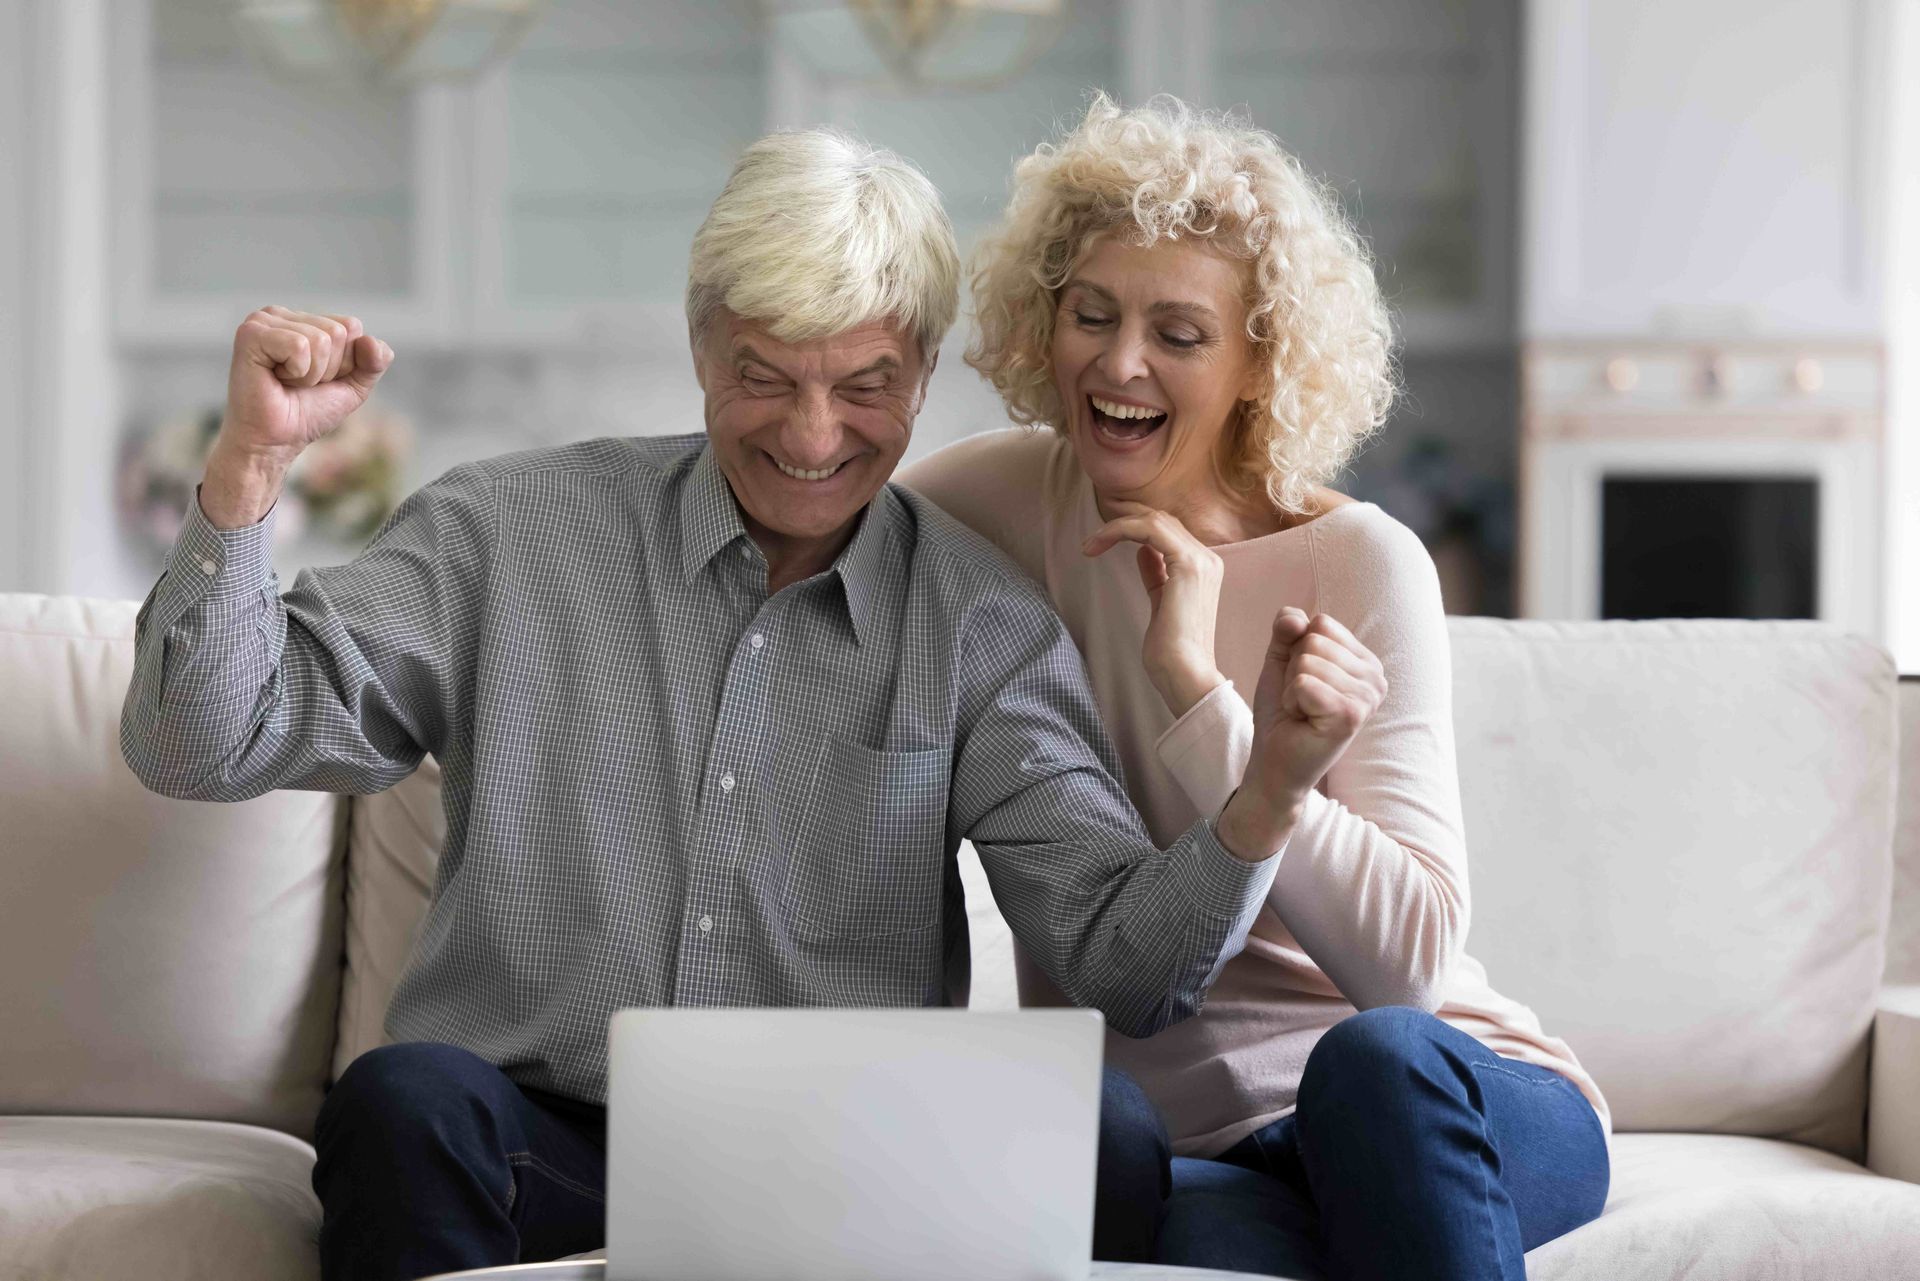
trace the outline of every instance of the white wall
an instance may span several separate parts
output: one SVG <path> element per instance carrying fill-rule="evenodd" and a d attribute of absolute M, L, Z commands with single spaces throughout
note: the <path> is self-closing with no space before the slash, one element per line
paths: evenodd
<path fill-rule="evenodd" d="M 24 583 L 28 571 L 27 450 L 24 343 L 28 312 L 24 299 L 29 182 L 0 181 L 0 588 Z M 0 5 L 0 173 L 11 175 L 31 173 L 27 163 L 26 9 L 18 5 Z"/>
<path fill-rule="evenodd" d="M 118 577 L 123 550 L 110 521 L 115 431 L 114 374 L 108 355 L 106 220 L 107 183 L 104 58 L 108 13 L 104 0 L 28 0 L 4 7 L 0 39 L 9 48 L 0 58 L 0 136 L 17 148 L 14 172 L 29 176 L 10 203 L 0 203 L 0 279 L 11 278 L 7 354 L 0 371 L 11 376 L 0 395 L 0 457 L 12 464 L 0 494 L 7 502 L 10 555 L 0 551 L 1 588 L 59 591 L 104 574 Z"/>
<path fill-rule="evenodd" d="M 1892 18 L 1889 44 L 1895 95 L 1890 134 L 1891 184 L 1889 322 L 1889 465 L 1887 469 L 1889 642 L 1902 672 L 1920 673 L 1920 0 L 1898 0 Z"/>

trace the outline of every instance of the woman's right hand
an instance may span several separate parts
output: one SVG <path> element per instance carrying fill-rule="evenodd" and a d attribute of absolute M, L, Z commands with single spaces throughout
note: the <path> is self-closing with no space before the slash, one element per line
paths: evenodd
<path fill-rule="evenodd" d="M 257 522 L 272 507 L 288 469 L 303 450 L 332 431 L 364 403 L 394 358 L 390 346 L 365 333 L 358 318 L 296 311 L 269 305 L 247 316 L 235 333 L 226 409 L 200 492 L 200 507 L 216 528 L 236 528 Z"/>
<path fill-rule="evenodd" d="M 1389 683 L 1378 657 L 1344 625 L 1326 613 L 1309 616 L 1297 607 L 1287 606 L 1276 615 L 1268 651 L 1253 702 L 1255 750 L 1245 778 L 1284 803 L 1298 803 L 1327 774 L 1385 698 Z"/>
<path fill-rule="evenodd" d="M 1152 683 L 1176 719 L 1184 714 L 1226 679 L 1216 666 L 1214 640 L 1223 570 L 1220 556 L 1196 538 L 1176 516 L 1140 503 L 1117 501 L 1114 505 L 1123 513 L 1096 530 L 1082 546 L 1085 556 L 1099 556 L 1123 540 L 1137 543 L 1136 563 L 1150 603 L 1151 616 L 1143 644 L 1143 664 Z"/>

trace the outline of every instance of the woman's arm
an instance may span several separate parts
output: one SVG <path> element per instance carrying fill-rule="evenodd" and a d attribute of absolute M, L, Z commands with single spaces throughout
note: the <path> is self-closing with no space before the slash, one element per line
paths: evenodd
<path fill-rule="evenodd" d="M 1386 669 L 1387 693 L 1324 778 L 1324 790 L 1307 794 L 1269 896 L 1269 904 L 1312 959 L 1358 1009 L 1398 1003 L 1431 1010 L 1440 1005 L 1448 972 L 1465 939 L 1469 913 L 1467 877 L 1451 719 L 1451 671 L 1445 618 L 1432 561 L 1411 531 L 1387 519 L 1346 526 L 1357 541 L 1336 545 L 1313 529 L 1320 611 L 1342 621 Z M 1221 685 L 1177 720 L 1157 744 L 1160 758 L 1202 813 L 1215 812 L 1239 784 L 1247 766 L 1254 730 L 1252 709 L 1232 685 Z"/>

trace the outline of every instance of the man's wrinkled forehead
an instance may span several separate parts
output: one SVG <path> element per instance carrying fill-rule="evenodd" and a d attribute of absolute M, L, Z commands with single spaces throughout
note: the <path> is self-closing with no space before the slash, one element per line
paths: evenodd
<path fill-rule="evenodd" d="M 721 328 L 728 360 L 737 366 L 759 364 L 793 376 L 823 377 L 836 381 L 861 375 L 894 376 L 915 370 L 919 365 L 918 341 L 902 327 L 888 322 L 873 322 L 822 337 L 795 342 L 781 342 L 765 326 L 727 313 Z"/>

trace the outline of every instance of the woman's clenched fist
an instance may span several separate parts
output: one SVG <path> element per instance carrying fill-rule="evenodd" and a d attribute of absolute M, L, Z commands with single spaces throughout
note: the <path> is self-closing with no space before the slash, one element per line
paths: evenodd
<path fill-rule="evenodd" d="M 1246 780 L 1264 785 L 1269 795 L 1301 801 L 1341 756 L 1362 727 L 1380 707 L 1388 691 L 1388 681 L 1379 658 L 1346 627 L 1328 614 L 1309 615 L 1291 605 L 1277 614 L 1254 702 L 1255 749 Z"/>

